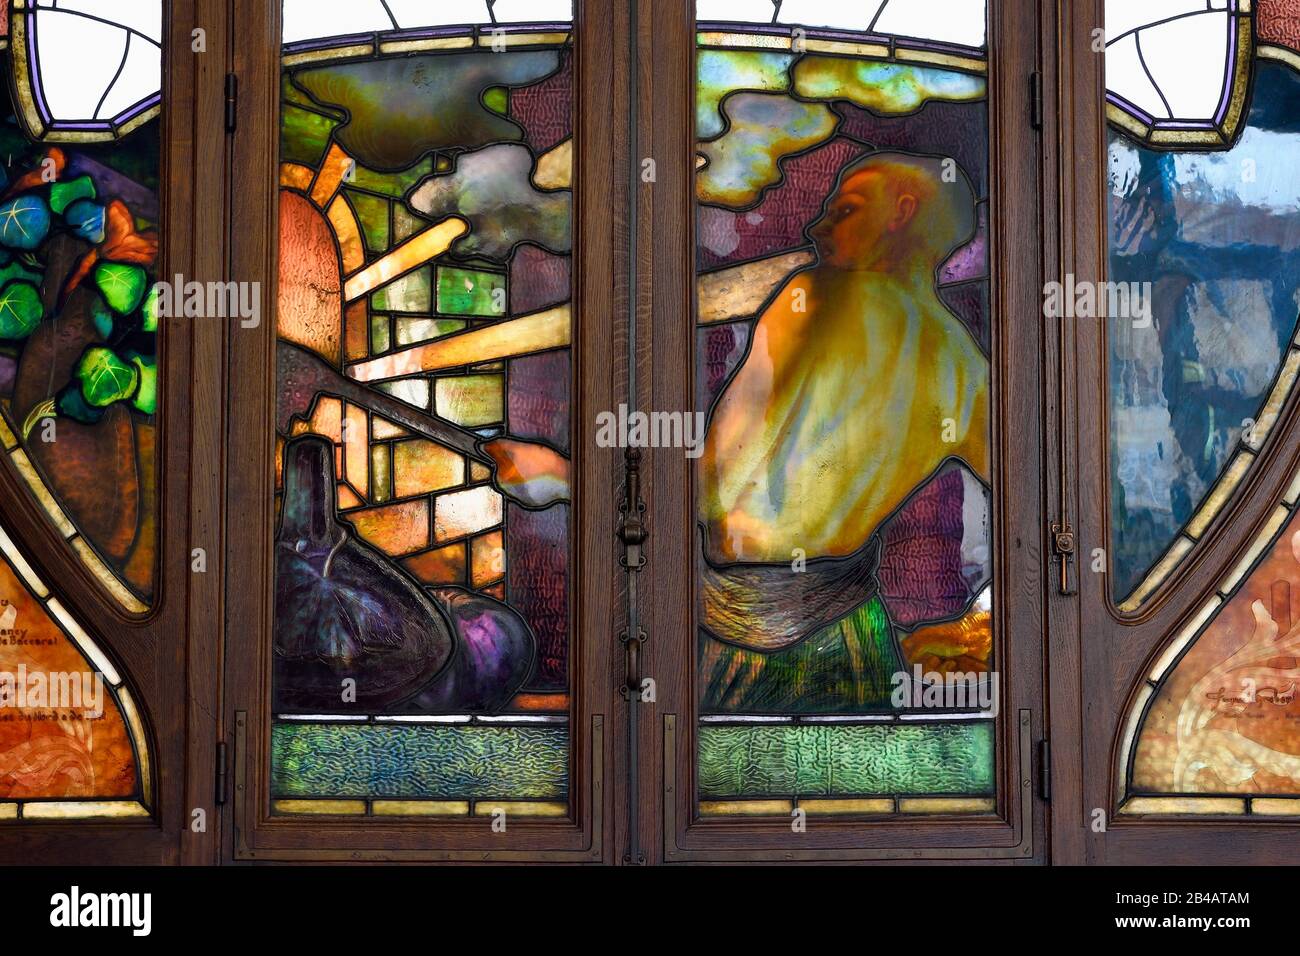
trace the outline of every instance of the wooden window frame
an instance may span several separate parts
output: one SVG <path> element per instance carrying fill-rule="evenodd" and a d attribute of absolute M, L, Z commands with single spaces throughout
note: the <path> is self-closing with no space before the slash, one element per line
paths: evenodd
<path fill-rule="evenodd" d="M 991 0 L 989 24 L 991 219 L 993 223 L 991 313 L 1007 324 L 994 338 L 994 564 L 995 658 L 1001 662 L 1002 699 L 997 738 L 998 810 L 992 817 L 809 818 L 806 832 L 793 834 L 789 819 L 698 819 L 694 809 L 696 621 L 693 593 L 696 539 L 692 462 L 673 449 L 645 449 L 645 496 L 652 526 L 645 585 L 645 673 L 659 676 L 657 703 L 641 705 L 642 842 L 651 862 L 729 862 L 943 860 L 1043 862 L 1046 858 L 1044 805 L 1034 794 L 1034 752 L 1044 733 L 1041 648 L 1044 535 L 1040 496 L 1023 492 L 1042 485 L 1041 277 L 1038 263 L 1022 251 L 1039 245 L 1037 134 L 1032 127 L 1028 77 L 1036 68 L 1040 37 L 1021 3 Z M 661 410 L 693 408 L 695 313 L 694 85 L 695 5 L 685 0 L 644 6 L 639 38 L 646 61 L 655 64 L 650 91 L 642 90 L 642 152 L 657 159 L 658 182 L 641 196 L 648 224 L 639 246 L 650 251 L 651 274 L 644 281 L 653 299 L 643 311 L 641 348 L 651 371 L 639 407 Z"/>
<path fill-rule="evenodd" d="M 1140 677 L 1251 543 L 1300 464 L 1300 400 L 1289 401 L 1259 461 L 1185 566 L 1133 616 L 1116 612 L 1104 576 L 1089 573 L 1084 557 L 1109 538 L 1106 340 L 1102 322 L 1042 320 L 1042 287 L 1049 278 L 1104 279 L 1106 256 L 1104 57 L 1091 51 L 1092 31 L 1103 23 L 1104 0 L 1067 3 L 990 0 L 990 61 L 993 312 L 1008 328 L 995 355 L 996 652 L 1005 671 L 998 740 L 999 811 L 990 818 L 817 818 L 796 838 L 785 820 L 701 820 L 694 815 L 695 608 L 683 585 L 694 562 L 692 464 L 672 450 L 644 449 L 641 471 L 650 535 L 637 585 L 643 631 L 641 672 L 657 679 L 657 700 L 638 705 L 635 723 L 621 695 L 627 583 L 616 536 L 624 480 L 622 454 L 577 442 L 579 504 L 574 510 L 572 819 L 512 825 L 504 837 L 458 823 L 271 817 L 267 795 L 273 518 L 272 497 L 279 55 L 278 0 L 174 0 L 168 7 L 163 126 L 163 248 L 160 275 L 261 282 L 264 321 L 252 331 L 216 321 L 168 320 L 161 342 L 160 581 L 157 605 L 140 620 L 126 616 L 65 547 L 13 472 L 0 467 L 0 517 L 65 604 L 127 676 L 148 725 L 154 768 L 154 815 L 141 821 L 0 824 L 0 862 L 193 863 L 277 861 L 746 862 L 1019 861 L 1033 863 L 1278 863 L 1300 849 L 1300 826 L 1257 818 L 1125 818 L 1115 813 L 1121 727 Z M 637 23 L 637 153 L 656 159 L 657 183 L 640 187 L 631 216 L 629 104 L 628 4 L 576 0 L 574 435 L 593 434 L 595 416 L 627 400 L 633 351 L 639 408 L 690 409 L 694 374 L 694 13 L 692 0 L 640 0 Z M 1062 590 L 1052 555 L 1051 522 L 1067 524 L 1078 542 Z M 1051 738 L 1051 803 L 1043 799 L 1039 741 Z M 227 74 L 238 77 L 234 137 L 225 130 Z M 1041 77 L 1041 134 L 1031 129 L 1031 73 Z M 633 324 L 626 255 L 640 271 Z M 207 551 L 207 573 L 191 572 L 191 548 Z M 191 48 L 195 28 L 206 30 L 206 52 Z M 192 829 L 196 809 L 207 813 L 206 829 Z M 1099 808 L 1107 829 L 1092 828 Z"/>
<path fill-rule="evenodd" d="M 234 9 L 239 24 L 234 67 L 242 88 L 232 160 L 233 229 L 232 277 L 263 284 L 266 319 L 258 329 L 233 331 L 228 337 L 227 516 L 240 515 L 228 525 L 226 552 L 228 588 L 224 717 L 232 759 L 232 793 L 223 840 L 224 860 L 612 863 L 622 710 L 610 676 L 621 611 L 615 530 L 621 463 L 575 440 L 575 499 L 572 508 L 570 595 L 572 637 L 570 795 L 572 814 L 568 820 L 511 820 L 505 833 L 492 833 L 491 819 L 360 821 L 346 817 L 272 816 L 269 797 L 270 691 L 273 594 L 275 366 L 280 57 L 280 4 L 274 0 L 235 0 Z M 579 2 L 575 24 L 575 255 L 572 435 L 594 434 L 596 413 L 617 405 L 616 383 L 624 367 L 617 359 L 616 265 L 621 259 L 610 184 L 617 184 L 618 125 L 600 118 L 617 110 L 619 48 L 608 41 L 620 31 L 612 3 Z"/>
<path fill-rule="evenodd" d="M 1080 465 L 1063 486 L 1066 512 L 1077 516 L 1076 538 L 1081 542 L 1077 596 L 1050 598 L 1047 642 L 1055 785 L 1052 809 L 1052 860 L 1064 864 L 1277 864 L 1291 861 L 1300 845 L 1300 826 L 1260 817 L 1127 817 L 1116 813 L 1125 768 L 1119 766 L 1125 719 L 1142 680 L 1160 653 L 1213 594 L 1223 576 L 1247 551 L 1300 465 L 1300 402 L 1292 395 L 1255 464 L 1190 557 L 1133 616 L 1119 613 L 1110 598 L 1108 576 L 1088 572 L 1086 555 L 1109 540 L 1109 395 L 1105 322 L 1065 319 L 1066 335 L 1053 339 L 1049 362 L 1064 383 L 1064 400 L 1049 452 Z M 1059 55 L 1059 72 L 1046 76 L 1046 127 L 1058 131 L 1046 144 L 1050 221 L 1044 233 L 1057 239 L 1045 249 L 1051 275 L 1075 274 L 1077 282 L 1105 280 L 1107 258 L 1106 145 L 1104 57 L 1092 51 L 1092 31 L 1104 24 L 1104 0 L 1084 0 L 1060 6 Z M 1105 831 L 1095 829 L 1099 810 L 1105 816 Z"/>
<path fill-rule="evenodd" d="M 218 701 L 217 665 L 221 638 L 221 574 L 218 560 L 221 441 L 217 414 L 222 392 L 220 366 L 203 361 L 220 323 L 165 318 L 159 341 L 158 521 L 159 525 L 158 587 L 152 607 L 140 617 L 127 614 L 62 541 L 31 493 L 9 466 L 0 467 L 0 517 L 42 578 L 120 670 L 139 707 L 151 756 L 151 817 L 136 820 L 22 821 L 0 824 L 0 863 L 154 864 L 215 862 L 218 818 L 214 789 Z M 223 204 L 224 157 L 221 103 L 212 96 L 213 78 L 224 73 L 225 19 L 214 0 L 175 0 L 164 5 L 164 72 L 161 123 L 160 197 L 162 246 L 157 274 L 205 281 L 223 276 Z M 191 573 L 192 547 L 203 547 L 212 557 L 207 574 Z M 206 30 L 206 53 L 193 50 L 192 30 L 201 24 Z M 204 829 L 194 830 L 197 808 L 205 813 Z"/>

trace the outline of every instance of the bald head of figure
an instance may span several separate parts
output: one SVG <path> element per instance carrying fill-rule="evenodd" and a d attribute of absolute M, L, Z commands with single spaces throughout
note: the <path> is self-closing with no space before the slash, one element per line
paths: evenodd
<path fill-rule="evenodd" d="M 898 272 L 915 269 L 932 270 L 973 233 L 975 222 L 975 198 L 967 179 L 954 168 L 945 182 L 944 159 L 881 151 L 849 166 L 842 174 L 836 191 L 827 201 L 821 217 L 809 230 L 823 263 L 839 269 Z"/>

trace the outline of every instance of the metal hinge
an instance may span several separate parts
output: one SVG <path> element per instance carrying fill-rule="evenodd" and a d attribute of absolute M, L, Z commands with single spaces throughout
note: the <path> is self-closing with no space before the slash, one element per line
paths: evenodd
<path fill-rule="evenodd" d="M 624 648 L 625 656 L 625 677 L 624 684 L 620 689 L 620 693 L 625 699 L 636 702 L 642 690 L 641 657 L 642 648 L 646 641 L 646 632 L 638 626 L 635 638 L 626 629 L 620 632 L 619 639 Z"/>
<path fill-rule="evenodd" d="M 647 563 L 642 547 L 648 536 L 648 531 L 644 520 L 646 506 L 641 497 L 640 482 L 640 464 L 641 454 L 639 448 L 631 447 L 625 451 L 625 498 L 620 507 L 620 520 L 617 534 L 624 547 L 624 553 L 620 558 L 620 565 L 629 571 L 638 571 Z"/>
<path fill-rule="evenodd" d="M 1030 93 L 1030 113 L 1031 127 L 1036 130 L 1041 130 L 1043 125 L 1043 81 L 1041 72 L 1034 72 L 1029 75 Z"/>
<path fill-rule="evenodd" d="M 1075 589 L 1072 582 L 1076 549 L 1075 535 L 1067 520 L 1053 522 L 1050 527 L 1053 560 L 1059 564 L 1058 590 L 1061 595 L 1074 595 Z"/>
<path fill-rule="evenodd" d="M 238 88 L 238 79 L 234 73 L 228 73 L 225 78 L 225 92 L 224 96 L 225 112 L 225 129 L 227 133 L 234 133 L 237 124 Z"/>
<path fill-rule="evenodd" d="M 228 749 L 225 741 L 217 741 L 216 746 L 215 803 L 222 806 L 226 801 L 228 774 Z"/>
<path fill-rule="evenodd" d="M 1050 742 L 1046 738 L 1038 742 L 1038 790 L 1040 798 L 1046 802 L 1051 802 L 1051 771 Z"/>

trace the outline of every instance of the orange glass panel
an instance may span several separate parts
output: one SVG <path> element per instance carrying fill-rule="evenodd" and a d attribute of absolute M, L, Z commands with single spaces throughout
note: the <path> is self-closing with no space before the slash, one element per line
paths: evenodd
<path fill-rule="evenodd" d="M 318 401 L 309 421 L 294 422 L 293 434 L 295 437 L 308 432 L 326 437 L 337 443 L 341 441 L 342 404 L 338 398 L 321 397 Z"/>
<path fill-rule="evenodd" d="M 424 583 L 433 585 L 464 584 L 466 576 L 466 546 L 464 542 L 457 543 L 406 558 L 402 563 L 407 569 Z"/>
<path fill-rule="evenodd" d="M 367 308 L 364 299 L 348 305 L 345 314 L 345 335 L 346 357 L 348 361 L 363 359 L 369 354 L 369 321 Z"/>
<path fill-rule="evenodd" d="M 464 479 L 464 459 L 460 454 L 426 439 L 414 439 L 393 443 L 394 496 L 400 499 L 452 487 L 462 483 Z"/>
<path fill-rule="evenodd" d="M 475 364 L 569 345 L 570 338 L 570 311 L 568 305 L 483 327 L 352 366 L 347 373 L 358 381 L 376 381 L 443 369 Z"/>
<path fill-rule="evenodd" d="M 348 514 L 345 518 L 351 522 L 362 538 L 391 556 L 404 555 L 427 548 L 429 541 L 429 507 L 427 498 L 420 500 L 376 507 Z"/>
<path fill-rule="evenodd" d="M 335 363 L 340 353 L 340 265 L 336 254 L 331 226 L 318 209 L 302 196 L 288 191 L 281 191 L 280 198 L 278 313 L 278 331 L 281 338 L 299 345 Z"/>
<path fill-rule="evenodd" d="M 354 166 L 352 158 L 336 144 L 332 144 L 323 162 L 311 191 L 311 199 L 317 206 L 325 207 L 336 193 L 344 177 Z"/>
<path fill-rule="evenodd" d="M 0 558 L 0 725 L 0 799 L 57 798 L 124 798 L 137 794 L 136 765 L 128 729 L 107 680 L 91 666 L 69 636 L 21 581 L 8 559 Z"/>
<path fill-rule="evenodd" d="M 309 187 L 313 176 L 312 169 L 299 164 L 283 163 L 280 170 L 280 186 L 304 191 Z"/>
<path fill-rule="evenodd" d="M 474 538 L 471 543 L 472 566 L 471 571 L 471 585 L 476 589 L 484 587 L 500 579 L 505 573 L 505 557 L 502 534 L 500 530 Z"/>
<path fill-rule="evenodd" d="M 329 205 L 328 216 L 336 235 L 345 272 L 350 272 L 360 268 L 364 263 L 364 253 L 359 228 L 351 209 L 343 198 L 339 196 Z"/>
<path fill-rule="evenodd" d="M 1231 598 L 1221 605 L 1170 672 L 1165 675 L 1141 726 L 1132 767 L 1131 794 L 1261 793 L 1284 795 L 1300 794 L 1300 703 L 1296 693 L 1300 680 L 1300 517 L 1294 515 L 1261 553 L 1261 558 Z"/>

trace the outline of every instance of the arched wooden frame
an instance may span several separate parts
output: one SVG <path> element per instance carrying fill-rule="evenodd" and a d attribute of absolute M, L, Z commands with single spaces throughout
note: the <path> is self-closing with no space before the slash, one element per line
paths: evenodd
<path fill-rule="evenodd" d="M 212 862 L 216 843 L 216 681 L 222 588 L 219 562 L 209 562 L 207 574 L 192 573 L 191 549 L 219 553 L 222 530 L 216 504 L 222 454 L 220 411 L 222 400 L 219 357 L 220 320 L 169 319 L 160 334 L 159 551 L 158 588 L 154 603 L 145 613 L 132 613 L 112 596 L 56 530 L 21 478 L 7 465 L 0 469 L 0 519 L 20 543 L 34 570 L 91 637 L 131 690 L 150 749 L 152 767 L 148 815 L 112 820 L 20 821 L 0 838 L 0 860 L 7 862 L 149 863 Z M 227 24 L 223 5 L 207 0 L 173 0 L 165 6 L 163 98 L 157 122 L 162 122 L 160 275 L 180 274 L 199 281 L 220 279 L 224 271 L 222 82 L 226 69 Z M 193 827 L 201 810 L 204 828 Z M 201 45 L 193 31 L 203 30 Z"/>
<path fill-rule="evenodd" d="M 1127 715 L 1154 664 L 1247 552 L 1284 494 L 1298 464 L 1295 450 L 1300 441 L 1300 412 L 1293 397 L 1279 416 L 1255 464 L 1187 560 L 1132 617 L 1121 616 L 1113 605 L 1107 575 L 1091 573 L 1084 559 L 1077 570 L 1077 594 L 1049 597 L 1048 664 L 1054 782 L 1052 845 L 1053 861 L 1073 863 L 1267 863 L 1291 858 L 1300 842 L 1300 827 L 1273 818 L 1119 815 L 1120 779 Z M 1060 72 L 1045 72 L 1045 92 L 1049 188 L 1058 198 L 1049 207 L 1048 274 L 1059 278 L 1072 272 L 1078 281 L 1104 281 L 1107 261 L 1106 128 L 1103 57 L 1092 52 L 1089 39 L 1104 20 L 1104 0 L 1089 0 L 1058 7 Z M 1078 554 L 1085 557 L 1108 540 L 1110 518 L 1108 504 L 1109 388 L 1105 323 L 1088 320 L 1067 320 L 1050 340 L 1049 359 L 1062 384 L 1062 403 L 1048 437 L 1052 455 L 1071 463 L 1070 478 L 1049 491 L 1049 509 L 1074 515 Z"/>

